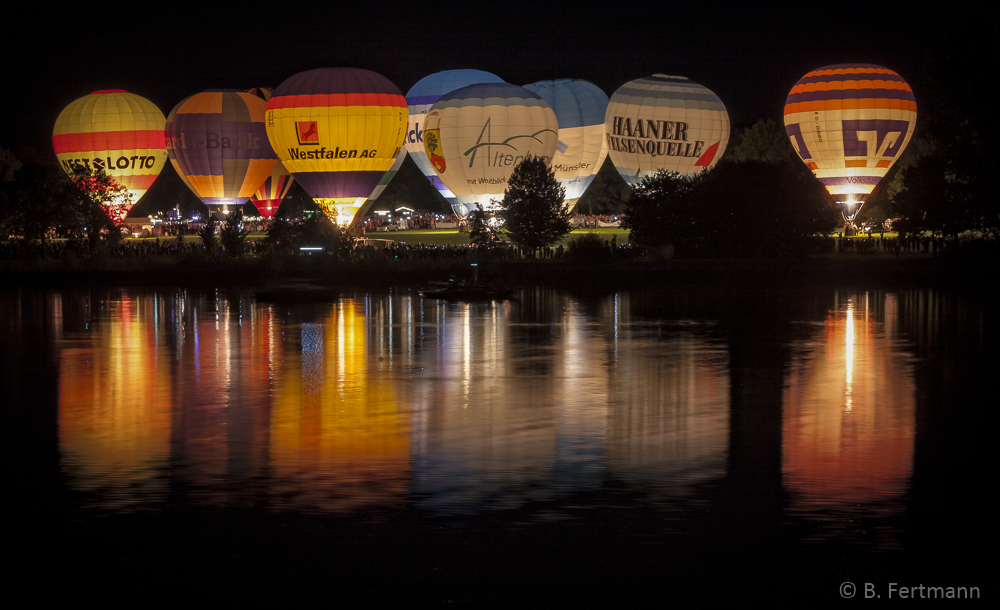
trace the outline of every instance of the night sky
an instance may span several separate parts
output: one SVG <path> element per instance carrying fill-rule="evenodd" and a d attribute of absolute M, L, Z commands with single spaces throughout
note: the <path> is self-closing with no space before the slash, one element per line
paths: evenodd
<path fill-rule="evenodd" d="M 939 53 L 947 37 L 983 30 L 982 23 L 996 24 L 998 8 L 971 8 L 970 3 L 877 3 L 863 2 L 801 3 L 794 10 L 759 9 L 754 4 L 609 1 L 588 9 L 588 3 L 499 2 L 413 3 L 398 9 L 386 3 L 298 2 L 185 3 L 107 0 L 58 9 L 47 3 L 33 3 L 26 18 L 6 21 L 2 71 L 10 89 L 3 98 L 5 123 L 0 145 L 19 151 L 31 145 L 42 154 L 51 154 L 51 132 L 58 113 L 70 102 L 97 89 L 124 89 L 152 100 L 166 115 L 182 98 L 209 88 L 274 87 L 298 71 L 327 66 L 360 67 L 382 73 L 405 93 L 417 80 L 436 71 L 459 68 L 482 68 L 518 85 L 544 79 L 580 78 L 592 81 L 609 94 L 630 79 L 657 73 L 685 76 L 712 89 L 726 103 L 733 126 L 748 125 L 763 117 L 779 121 L 787 91 L 805 72 L 824 65 L 851 62 L 875 63 L 894 69 L 912 84 L 920 105 L 927 56 Z M 993 68 L 995 57 L 969 57 Z"/>

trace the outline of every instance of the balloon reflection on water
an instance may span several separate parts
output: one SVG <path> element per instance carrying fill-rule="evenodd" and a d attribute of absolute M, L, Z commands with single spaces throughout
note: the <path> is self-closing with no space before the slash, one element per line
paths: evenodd
<path fill-rule="evenodd" d="M 361 294 L 320 305 L 280 306 L 256 302 L 250 294 L 235 292 L 119 294 L 98 301 L 84 323 L 74 321 L 75 301 L 65 296 L 53 310 L 70 316 L 54 326 L 60 335 L 60 451 L 69 485 L 111 511 L 156 504 L 171 493 L 206 506 L 259 505 L 276 510 L 348 513 L 416 506 L 435 514 L 502 509 L 604 487 L 611 480 L 648 492 L 652 501 L 686 496 L 700 484 L 726 480 L 730 438 L 730 378 L 726 344 L 703 322 L 634 319 L 626 293 L 584 302 L 552 290 L 525 289 L 518 304 L 457 304 L 423 300 L 406 291 L 380 295 Z M 833 528 L 857 511 L 890 510 L 909 485 L 913 451 L 915 389 L 910 361 L 899 348 L 896 295 L 875 293 L 844 294 L 810 340 L 795 344 L 783 399 L 783 483 L 791 516 L 828 515 Z"/>
<path fill-rule="evenodd" d="M 344 299 L 324 318 L 315 323 L 301 323 L 297 329 L 287 327 L 282 361 L 275 375 L 270 445 L 272 484 L 271 493 L 276 507 L 344 511 L 371 505 L 383 505 L 401 502 L 408 488 L 410 447 L 408 424 L 398 411 L 395 386 L 391 377 L 384 374 L 387 364 L 371 343 L 373 337 L 365 309 L 356 302 Z"/>
<path fill-rule="evenodd" d="M 791 369 L 784 397 L 783 474 L 785 487 L 790 495 L 790 513 L 812 515 L 827 514 L 832 528 L 847 527 L 848 522 L 877 508 L 880 512 L 890 511 L 909 486 L 913 459 L 915 392 L 911 360 L 899 350 L 897 296 L 893 294 L 857 293 L 842 295 L 838 307 L 825 318 L 816 341 L 800 346 L 805 356 Z"/>
<path fill-rule="evenodd" d="M 59 388 L 59 444 L 63 468 L 75 491 L 98 495 L 102 506 L 118 509 L 139 503 L 162 500 L 167 492 L 166 470 L 170 453 L 172 389 L 169 353 L 155 344 L 155 328 L 144 322 L 152 317 L 153 300 L 124 298 L 106 303 L 108 323 L 98 323 L 87 336 L 69 338 L 61 352 Z"/>

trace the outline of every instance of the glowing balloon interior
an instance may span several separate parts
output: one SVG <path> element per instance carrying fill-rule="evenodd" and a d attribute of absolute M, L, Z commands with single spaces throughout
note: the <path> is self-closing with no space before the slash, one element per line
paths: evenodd
<path fill-rule="evenodd" d="M 167 147 L 173 166 L 203 203 L 212 206 L 239 206 L 247 202 L 269 176 L 277 163 L 277 158 L 268 142 L 263 122 L 266 102 L 248 93 L 235 91 L 207 91 L 186 98 L 175 107 L 166 123 Z"/>
<path fill-rule="evenodd" d="M 604 132 L 604 124 L 609 98 L 599 87 L 585 80 L 561 79 L 553 81 L 541 81 L 524 86 L 540 96 L 554 109 L 559 125 L 559 142 L 552 166 L 556 178 L 565 189 L 566 208 L 571 210 L 595 177 L 608 153 Z"/>
<path fill-rule="evenodd" d="M 521 87 L 506 83 L 471 85 L 444 95 L 427 113 L 424 137 L 426 151 L 439 178 L 470 211 L 479 208 L 490 208 L 491 200 L 503 198 L 509 176 L 517 165 L 528 156 L 540 157 L 551 164 L 558 142 L 558 122 L 552 108 L 537 94 Z"/>
<path fill-rule="evenodd" d="M 730 133 L 729 117 L 724 104 L 712 91 L 683 77 L 659 74 L 631 81 L 623 85 L 612 95 L 606 112 L 605 129 L 610 158 L 626 182 L 633 185 L 661 170 L 689 174 L 696 174 L 715 165 L 725 151 Z"/>
<path fill-rule="evenodd" d="M 320 68 L 296 74 L 279 85 L 267 105 L 267 134 L 282 163 L 327 215 L 344 227 L 350 224 L 363 204 L 395 162 L 401 151 L 407 119 L 406 101 L 396 86 L 383 76 L 367 70 L 350 68 Z"/>
<path fill-rule="evenodd" d="M 431 163 L 426 151 L 423 137 L 426 114 L 430 109 L 443 95 L 466 86 L 483 83 L 503 83 L 502 79 L 491 73 L 472 69 L 462 69 L 439 72 L 422 78 L 406 94 L 409 118 L 405 141 L 406 150 L 421 171 L 452 207 L 456 214 L 463 217 L 469 213 L 469 209 L 459 201 L 438 176 Z"/>
<path fill-rule="evenodd" d="M 270 218 L 274 216 L 282 200 L 287 194 L 295 180 L 279 161 L 268 177 L 251 197 L 253 203 L 263 217 Z"/>
<path fill-rule="evenodd" d="M 120 226 L 131 208 L 153 184 L 166 162 L 167 152 L 164 137 L 165 116 L 150 100 L 122 90 L 95 91 L 71 103 L 58 115 L 53 132 L 53 146 L 59 162 L 68 175 L 75 178 L 94 171 L 102 171 L 127 190 L 130 197 L 106 203 L 103 207 L 115 224 Z"/>
<path fill-rule="evenodd" d="M 852 220 L 863 202 L 897 159 L 911 139 L 916 120 L 916 102 L 911 88 L 897 73 L 884 67 L 868 64 L 844 64 L 827 66 L 810 72 L 800 79 L 789 93 L 784 110 L 785 128 L 795 150 L 831 194 L 838 197 L 848 221 Z"/>

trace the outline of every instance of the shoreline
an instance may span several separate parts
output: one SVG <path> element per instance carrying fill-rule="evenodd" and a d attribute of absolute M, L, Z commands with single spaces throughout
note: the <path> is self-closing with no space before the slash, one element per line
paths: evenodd
<path fill-rule="evenodd" d="M 651 259 L 586 261 L 567 259 L 535 259 L 480 261 L 477 269 L 480 282 L 489 279 L 514 287 L 532 285 L 552 286 L 578 292 L 601 292 L 680 285 L 718 289 L 824 286 L 852 286 L 886 288 L 920 286 L 988 290 L 986 280 L 996 268 L 995 262 L 936 258 L 926 254 L 905 254 L 898 257 L 884 254 L 841 254 L 809 257 L 776 259 Z M 332 258 L 300 257 L 281 258 L 205 259 L 150 258 L 146 259 L 50 259 L 0 262 L 0 281 L 7 287 L 71 288 L 100 285 L 179 286 L 226 286 L 263 287 L 293 280 L 308 280 L 321 285 L 366 288 L 413 287 L 450 278 L 473 279 L 472 260 L 403 260 L 344 262 Z"/>

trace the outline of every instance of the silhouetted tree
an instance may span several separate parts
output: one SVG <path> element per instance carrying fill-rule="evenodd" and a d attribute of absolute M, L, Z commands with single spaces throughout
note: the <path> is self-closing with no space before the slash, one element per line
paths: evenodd
<path fill-rule="evenodd" d="M 989 104 L 983 102 L 981 76 L 984 58 L 997 57 L 998 21 L 994 18 L 972 21 L 942 33 L 933 52 L 928 53 L 926 88 L 917 92 L 920 112 L 917 134 L 909 146 L 914 148 L 915 157 L 908 167 L 902 167 L 892 185 L 891 199 L 896 213 L 903 217 L 898 226 L 905 232 L 929 231 L 944 235 L 954 235 L 966 231 L 978 231 L 988 236 L 1000 237 L 1000 201 L 990 188 L 991 175 L 996 166 L 996 122 Z"/>
<path fill-rule="evenodd" d="M 218 246 L 218 240 L 215 234 L 214 221 L 209 217 L 198 234 L 200 238 L 205 251 L 210 254 L 214 254 L 217 250 Z"/>
<path fill-rule="evenodd" d="M 754 161 L 738 162 L 724 159 L 711 170 L 695 176 L 688 176 L 662 171 L 645 179 L 636 187 L 627 207 L 623 225 L 630 230 L 633 243 L 648 247 L 673 245 L 677 255 L 690 257 L 713 256 L 773 256 L 808 252 L 815 235 L 827 233 L 837 225 L 838 211 L 822 186 L 804 164 Z"/>
<path fill-rule="evenodd" d="M 702 176 L 693 176 L 660 170 L 653 175 L 645 177 L 632 189 L 632 193 L 625 206 L 624 215 L 621 226 L 629 230 L 631 240 L 634 244 L 645 247 L 657 247 L 671 244 L 676 245 L 702 228 L 698 226 L 700 216 L 693 196 L 694 190 Z"/>
<path fill-rule="evenodd" d="M 297 241 L 297 228 L 292 222 L 276 216 L 268 227 L 266 236 L 264 240 L 270 252 L 276 255 L 288 255 L 294 253 L 298 246 Z"/>
<path fill-rule="evenodd" d="M 784 128 L 777 125 L 774 120 L 758 120 L 752 127 L 735 130 L 725 153 L 726 160 L 739 163 L 752 161 L 777 164 L 786 163 L 792 165 L 801 163 L 790 142 Z"/>
<path fill-rule="evenodd" d="M 830 233 L 840 222 L 839 210 L 822 185 L 804 164 L 770 163 L 759 161 L 736 162 L 723 160 L 698 181 L 692 208 L 697 214 L 694 231 L 678 246 L 678 254 L 745 257 L 754 256 L 797 255 L 809 252 L 816 236 Z"/>
<path fill-rule="evenodd" d="M 467 219 L 470 224 L 470 242 L 477 245 L 484 245 L 499 241 L 501 239 L 499 234 L 501 227 L 498 219 L 495 213 L 482 210 L 474 210 L 468 215 Z"/>
<path fill-rule="evenodd" d="M 244 226 L 244 216 L 241 208 L 230 212 L 222 226 L 220 233 L 220 240 L 225 253 L 231 256 L 241 256 L 244 251 L 244 246 L 249 232 Z"/>
<path fill-rule="evenodd" d="M 512 242 L 525 249 L 534 249 L 551 245 L 570 232 L 569 216 L 564 207 L 565 190 L 554 177 L 554 172 L 543 159 L 536 157 L 527 157 L 512 171 L 503 199 L 497 202 L 500 208 L 498 216 L 503 222 L 503 230 Z"/>
<path fill-rule="evenodd" d="M 53 166 L 35 163 L 23 164 L 6 150 L 0 153 L 0 229 L 3 235 L 19 237 L 31 240 L 45 240 L 50 229 L 55 228 L 58 234 L 82 236 L 85 231 L 92 237 L 92 249 L 103 231 L 113 231 L 114 227 L 98 203 L 102 185 L 111 182 L 110 188 L 120 188 L 102 174 L 82 174 L 79 179 L 90 181 L 94 190 L 87 192 L 71 181 L 64 172 Z"/>

